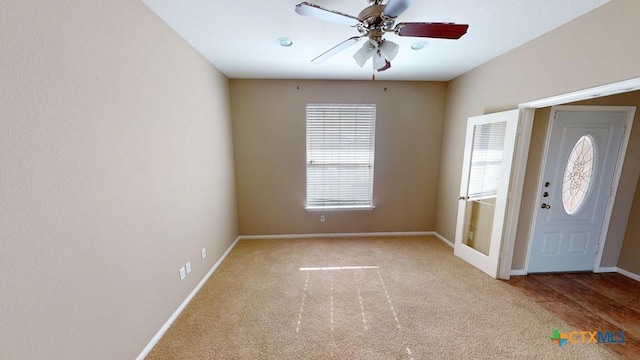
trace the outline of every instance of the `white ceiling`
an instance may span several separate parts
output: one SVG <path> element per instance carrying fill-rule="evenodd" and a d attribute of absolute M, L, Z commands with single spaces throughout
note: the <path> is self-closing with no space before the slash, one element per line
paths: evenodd
<path fill-rule="evenodd" d="M 373 72 L 370 61 L 361 69 L 352 58 L 362 43 L 357 44 L 321 64 L 311 64 L 310 60 L 348 38 L 359 35 L 354 28 L 298 15 L 293 9 L 303 0 L 278 0 L 274 1 L 254 0 L 143 0 L 153 11 L 229 78 L 312 79 L 370 79 Z M 385 34 L 385 38 L 399 44 L 400 50 L 390 69 L 376 74 L 377 80 L 423 80 L 448 81 L 486 62 L 600 6 L 609 0 L 415 0 L 410 8 L 398 17 L 396 22 L 452 22 L 469 24 L 469 31 L 459 40 L 453 40 L 400 37 L 392 33 Z M 356 16 L 368 4 L 367 0 L 316 0 L 311 2 L 325 8 Z M 411 43 L 425 39 L 429 45 L 420 51 L 410 50 Z M 285 36 L 294 40 L 293 46 L 286 48 L 277 44 L 276 39 Z"/>

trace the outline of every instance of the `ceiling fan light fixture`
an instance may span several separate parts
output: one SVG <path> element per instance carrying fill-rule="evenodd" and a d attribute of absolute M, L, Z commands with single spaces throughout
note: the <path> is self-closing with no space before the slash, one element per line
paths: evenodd
<path fill-rule="evenodd" d="M 363 67 L 366 62 L 368 59 L 368 58 L 364 53 L 362 48 L 361 47 L 353 56 L 353 57 L 358 65 L 361 67 Z"/>
<path fill-rule="evenodd" d="M 399 45 L 393 42 L 387 40 L 383 40 L 381 44 L 379 45 L 379 49 L 383 56 L 389 61 L 393 61 L 395 57 L 396 57 L 399 50 Z"/>
<path fill-rule="evenodd" d="M 377 44 L 370 40 L 365 42 L 361 48 L 355 53 L 353 57 L 358 65 L 362 68 L 369 58 L 370 58 L 376 53 L 378 49 Z"/>
<path fill-rule="evenodd" d="M 293 40 L 292 40 L 288 37 L 281 37 L 276 40 L 279 45 L 285 47 L 289 47 L 293 45 Z"/>

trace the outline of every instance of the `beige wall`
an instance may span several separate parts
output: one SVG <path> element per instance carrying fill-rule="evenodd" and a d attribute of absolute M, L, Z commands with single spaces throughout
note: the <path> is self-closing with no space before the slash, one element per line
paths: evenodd
<path fill-rule="evenodd" d="M 0 359 L 131 359 L 136 357 L 237 236 L 234 178 L 227 79 L 199 55 L 139 1 L 64 1 L 2 0 L 0 8 L 0 278 Z M 179 281 L 178 270 L 191 259 L 193 271 L 183 282 Z M 208 248 L 206 261 L 200 260 L 200 248 Z"/>
<path fill-rule="evenodd" d="M 640 48 L 637 44 L 636 36 L 640 31 L 640 22 L 634 20 L 636 14 L 640 13 L 640 2 L 633 0 L 615 0 L 553 31 L 495 59 L 450 82 L 448 87 L 447 104 L 444 127 L 436 230 L 452 242 L 454 238 L 462 158 L 464 144 L 459 134 L 464 134 L 467 117 L 515 108 L 521 103 L 640 76 Z M 609 263 L 602 266 L 615 266 Z"/>
<path fill-rule="evenodd" d="M 634 121 L 634 126 L 631 131 L 624 164 L 615 201 L 601 265 L 605 267 L 613 267 L 617 265 L 619 254 L 624 242 L 632 241 L 624 236 L 628 220 L 633 223 L 633 217 L 629 219 L 629 213 L 631 209 L 637 181 L 640 174 L 640 114 L 640 91 L 627 93 L 572 103 L 570 105 L 634 106 L 638 107 Z M 537 188 L 537 184 L 550 113 L 550 107 L 536 110 L 526 173 L 526 177 L 514 250 L 513 269 L 524 269 L 527 252 L 529 231 L 539 196 Z M 640 253 L 632 257 L 640 263 Z M 635 219 L 640 222 L 640 217 Z"/>
<path fill-rule="evenodd" d="M 244 235 L 401 231 L 425 231 L 434 229 L 446 87 L 446 83 L 359 81 L 230 80 L 237 184 L 238 209 L 240 233 Z M 305 105 L 311 102 L 373 103 L 377 105 L 374 193 L 375 210 L 370 211 L 326 212 L 326 222 L 320 222 L 320 213 L 305 211 L 306 178 L 305 155 Z"/>
<path fill-rule="evenodd" d="M 636 189 L 630 216 L 624 239 L 624 243 L 622 247 L 618 264 L 618 267 L 636 274 L 640 274 L 640 194 L 640 180 L 636 187 Z"/>

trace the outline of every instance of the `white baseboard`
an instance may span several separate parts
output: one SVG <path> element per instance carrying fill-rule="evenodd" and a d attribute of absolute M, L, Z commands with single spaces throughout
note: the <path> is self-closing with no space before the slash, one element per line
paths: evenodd
<path fill-rule="evenodd" d="M 618 272 L 618 268 L 616 267 L 599 267 L 594 270 L 594 273 L 607 273 Z"/>
<path fill-rule="evenodd" d="M 155 335 L 138 356 L 135 360 L 143 360 L 149 353 L 152 349 L 189 303 L 192 299 L 207 281 L 213 273 L 234 247 L 241 237 L 237 237 L 235 240 L 225 252 L 212 267 L 193 290 L 174 312 L 161 328 Z"/>
<path fill-rule="evenodd" d="M 617 272 L 621 274 L 637 281 L 640 281 L 640 275 L 636 274 L 626 270 L 619 268 L 617 268 Z"/>
<path fill-rule="evenodd" d="M 527 272 L 523 269 L 514 269 L 510 270 L 510 275 L 513 276 L 522 276 L 527 275 Z"/>
<path fill-rule="evenodd" d="M 436 233 L 432 231 L 421 231 L 417 232 L 381 232 L 359 233 L 327 233 L 305 234 L 292 234 L 270 235 L 244 235 L 238 236 L 242 240 L 272 239 L 290 239 L 313 238 L 325 238 L 348 237 L 386 236 L 419 236 L 436 235 Z"/>
<path fill-rule="evenodd" d="M 436 237 L 441 240 L 441 241 L 447 245 L 452 248 L 454 248 L 454 243 L 451 242 L 447 239 L 438 233 L 434 231 L 431 235 L 435 236 Z"/>

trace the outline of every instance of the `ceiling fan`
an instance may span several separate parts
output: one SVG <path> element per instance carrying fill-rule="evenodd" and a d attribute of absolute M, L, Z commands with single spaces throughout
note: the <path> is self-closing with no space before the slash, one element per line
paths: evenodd
<path fill-rule="evenodd" d="M 399 45 L 383 38 L 384 33 L 391 32 L 401 36 L 437 38 L 448 39 L 458 39 L 466 33 L 468 28 L 468 24 L 463 24 L 432 22 L 403 22 L 395 24 L 397 17 L 405 11 L 411 4 L 413 0 L 381 0 L 368 0 L 370 5 L 363 9 L 357 17 L 336 11 L 325 9 L 317 5 L 307 2 L 303 2 L 297 5 L 295 11 L 301 15 L 349 26 L 356 28 L 360 35 L 348 39 L 310 61 L 314 63 L 321 63 L 364 38 L 368 38 L 364 45 L 354 54 L 354 59 L 361 68 L 367 62 L 369 58 L 373 58 L 373 68 L 378 71 L 383 71 L 391 68 L 391 62 L 398 53 Z"/>

